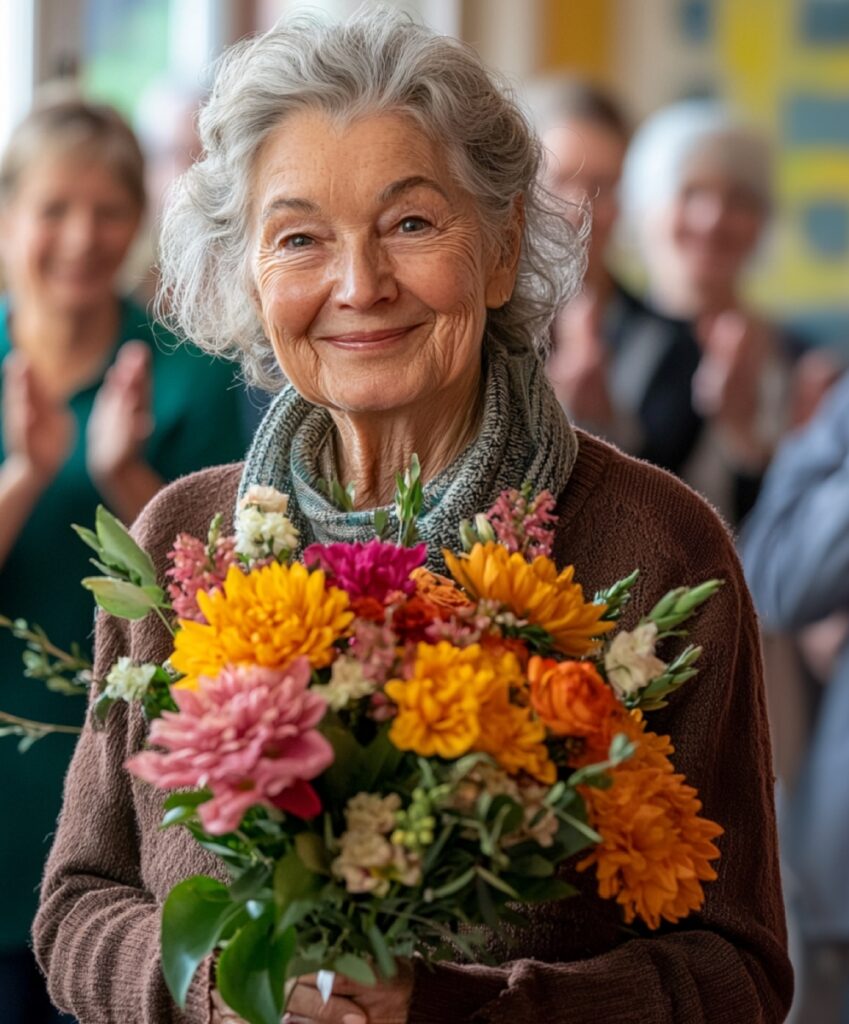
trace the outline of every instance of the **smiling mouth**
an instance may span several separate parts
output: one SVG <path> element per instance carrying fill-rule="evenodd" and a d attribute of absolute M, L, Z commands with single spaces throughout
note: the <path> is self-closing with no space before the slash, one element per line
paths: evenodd
<path fill-rule="evenodd" d="M 420 323 L 407 326 L 373 331 L 365 331 L 351 332 L 330 336 L 324 336 L 321 340 L 346 348 L 368 348 L 388 345 L 399 340 L 418 328 Z"/>

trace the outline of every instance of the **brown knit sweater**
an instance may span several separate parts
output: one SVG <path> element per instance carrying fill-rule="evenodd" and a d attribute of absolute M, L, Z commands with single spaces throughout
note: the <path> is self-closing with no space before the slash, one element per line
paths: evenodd
<path fill-rule="evenodd" d="M 706 504 L 671 476 L 623 455 L 599 441 L 580 434 L 580 454 L 560 503 L 555 555 L 559 564 L 575 563 L 578 578 L 589 593 L 639 566 L 642 581 L 625 623 L 632 622 L 671 587 L 722 576 L 727 584 L 698 618 L 691 637 L 705 647 L 703 672 L 650 719 L 653 729 L 672 734 L 676 765 L 700 789 L 707 815 L 724 825 L 718 881 L 708 885 L 703 913 L 655 935 L 622 928 L 616 907 L 592 895 L 593 879 L 580 876 L 588 896 L 533 909 L 533 926 L 520 934 L 494 939 L 502 967 L 443 964 L 431 971 L 418 967 L 409 1022 L 488 1022 L 492 1024 L 753 1024 L 783 1021 L 791 1000 L 792 976 L 787 957 L 773 811 L 773 784 L 756 621 L 729 536 Z M 173 1006 L 161 976 L 158 953 L 160 905 L 174 884 L 195 872 L 222 875 L 218 864 L 181 829 L 160 830 L 162 793 L 128 776 L 121 765 L 146 742 L 142 717 L 124 706 L 113 711 L 106 732 L 85 728 L 67 778 L 64 807 L 43 884 L 41 905 L 34 927 L 35 946 L 55 1002 L 85 1024 L 202 1024 L 209 1020 L 209 969 L 199 971 L 184 1014 Z M 213 513 L 232 511 L 241 467 L 228 465 L 181 479 L 154 499 L 136 525 L 135 534 L 162 571 L 167 550 L 180 530 L 202 536 Z M 159 661 L 169 654 L 169 637 L 154 617 L 132 625 L 99 615 L 95 673 L 100 679 L 121 653 L 141 661 Z"/>

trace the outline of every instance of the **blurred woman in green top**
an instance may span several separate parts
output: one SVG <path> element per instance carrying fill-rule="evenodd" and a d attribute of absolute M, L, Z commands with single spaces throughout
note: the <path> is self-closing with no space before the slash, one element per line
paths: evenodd
<path fill-rule="evenodd" d="M 113 109 L 68 97 L 39 105 L 15 131 L 0 164 L 0 254 L 8 295 L 0 308 L 2 438 L 0 448 L 0 614 L 39 623 L 60 648 L 89 636 L 93 625 L 93 605 L 78 583 L 88 569 L 86 550 L 70 531 L 71 522 L 90 524 L 101 501 L 128 524 L 166 481 L 204 466 L 241 458 L 245 445 L 239 393 L 229 366 L 171 345 L 172 338 L 152 326 L 144 312 L 117 294 L 117 276 L 141 222 L 145 204 L 143 157 L 131 130 Z M 20 756 L 12 739 L 0 739 L 0 876 L 7 880 L 0 902 L 0 1003 L 4 1024 L 32 1024 L 61 1019 L 51 1010 L 28 946 L 42 866 L 61 801 L 62 779 L 75 742 L 72 735 L 50 735 L 33 752 Z M 0 707 L 21 717 L 79 725 L 85 712 L 82 701 L 49 692 L 40 682 L 23 678 L 20 644 L 5 633 L 0 634 Z"/>

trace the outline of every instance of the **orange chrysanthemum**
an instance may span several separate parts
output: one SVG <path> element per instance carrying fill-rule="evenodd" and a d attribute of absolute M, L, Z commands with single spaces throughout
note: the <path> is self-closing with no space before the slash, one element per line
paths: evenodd
<path fill-rule="evenodd" d="M 276 563 L 246 574 L 234 566 L 230 568 L 221 590 L 198 594 L 198 604 L 207 622 L 181 620 L 171 661 L 175 668 L 186 676 L 177 686 L 195 688 L 199 676 L 214 676 L 226 665 L 250 664 L 266 667 L 284 667 L 297 657 L 305 656 L 313 667 L 324 667 L 334 659 L 333 644 L 345 632 L 353 617 L 349 607 L 348 595 L 338 588 L 326 586 L 324 571 L 310 572 L 301 564 L 281 565 Z"/>
<path fill-rule="evenodd" d="M 418 567 L 411 572 L 410 577 L 415 583 L 417 592 L 432 604 L 442 609 L 453 612 L 469 607 L 471 603 L 468 599 L 457 587 L 453 581 L 442 575 L 431 572 L 423 567 Z"/>
<path fill-rule="evenodd" d="M 600 895 L 617 901 L 624 909 L 626 924 L 639 917 L 655 930 L 663 920 L 674 923 L 701 907 L 704 901 L 702 882 L 717 878 L 711 862 L 720 856 L 713 840 L 724 832 L 718 824 L 699 816 L 702 806 L 696 790 L 685 782 L 684 776 L 676 773 L 666 753 L 672 749 L 668 739 L 646 732 L 640 717 L 626 716 L 625 730 L 639 745 L 634 756 L 614 770 L 612 785 L 606 789 L 579 787 L 587 805 L 589 823 L 603 839 L 578 866 L 581 871 L 595 865 Z"/>
<path fill-rule="evenodd" d="M 512 705 L 505 695 L 498 695 L 483 708 L 480 716 L 481 733 L 475 748 L 490 755 L 508 774 L 515 775 L 524 772 L 543 783 L 553 785 L 557 777 L 556 767 L 551 759 L 545 743 L 546 734 L 544 725 L 532 717 L 530 708 Z"/>
<path fill-rule="evenodd" d="M 392 679 L 383 690 L 399 709 L 390 729 L 390 740 L 401 750 L 411 750 L 422 756 L 438 756 L 448 759 L 455 759 L 474 749 L 481 732 L 481 715 L 485 706 L 500 692 L 506 694 L 512 682 L 520 677 L 516 658 L 511 653 L 495 659 L 484 652 L 477 643 L 462 649 L 444 641 L 435 644 L 418 643 L 410 679 Z"/>
<path fill-rule="evenodd" d="M 612 690 L 602 679 L 594 665 L 588 662 L 572 661 L 559 662 L 535 656 L 531 658 L 528 667 L 531 701 L 536 713 L 549 729 L 558 736 L 583 738 L 586 763 L 602 760 L 607 756 L 611 740 L 623 718 L 627 716 Z"/>
<path fill-rule="evenodd" d="M 499 543 L 475 544 L 470 554 L 457 556 L 444 548 L 443 555 L 453 577 L 473 598 L 493 600 L 507 607 L 518 617 L 544 629 L 551 635 L 558 650 L 565 654 L 580 657 L 592 652 L 598 647 L 594 639 L 614 628 L 614 623 L 602 621 L 607 605 L 585 602 L 581 585 L 573 581 L 574 567 L 570 566 L 559 573 L 551 558 L 540 556 L 529 562 L 519 553 L 511 553 Z"/>

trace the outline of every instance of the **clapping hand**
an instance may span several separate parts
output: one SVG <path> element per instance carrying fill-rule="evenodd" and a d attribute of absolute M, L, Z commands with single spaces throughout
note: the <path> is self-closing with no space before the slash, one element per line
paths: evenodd
<path fill-rule="evenodd" d="M 73 415 L 64 403 L 49 395 L 39 383 L 26 356 L 14 351 L 4 360 L 3 434 L 6 460 L 17 459 L 26 473 L 43 488 L 53 479 L 70 456 L 76 438 L 76 425 Z"/>
<path fill-rule="evenodd" d="M 548 374 L 558 399 L 571 417 L 580 423 L 601 427 L 609 423 L 613 414 L 607 383 L 608 365 L 600 324 L 601 309 L 598 302 L 582 294 L 565 306 L 558 315 L 553 326 L 554 349 L 548 363 Z"/>
<path fill-rule="evenodd" d="M 150 350 L 143 342 L 127 342 L 120 350 L 113 366 L 108 370 L 95 399 L 88 423 L 86 441 L 86 463 L 92 480 L 109 488 L 130 464 L 141 461 L 142 446 L 152 430 L 151 397 Z"/>

